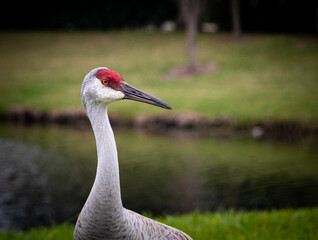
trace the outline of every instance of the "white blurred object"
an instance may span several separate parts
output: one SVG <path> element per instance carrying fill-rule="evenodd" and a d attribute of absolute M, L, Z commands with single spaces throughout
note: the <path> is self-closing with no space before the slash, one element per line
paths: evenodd
<path fill-rule="evenodd" d="M 161 26 L 161 30 L 165 32 L 172 32 L 176 31 L 176 27 L 177 27 L 175 22 L 173 21 L 166 21 L 162 23 Z"/>
<path fill-rule="evenodd" d="M 218 25 L 216 23 L 208 22 L 204 22 L 206 23 L 202 23 L 201 28 L 202 32 L 211 33 L 216 33 L 218 30 Z"/>
<path fill-rule="evenodd" d="M 262 127 L 258 126 L 254 126 L 252 129 L 252 137 L 256 139 L 259 139 L 263 137 L 264 133 L 264 129 Z"/>

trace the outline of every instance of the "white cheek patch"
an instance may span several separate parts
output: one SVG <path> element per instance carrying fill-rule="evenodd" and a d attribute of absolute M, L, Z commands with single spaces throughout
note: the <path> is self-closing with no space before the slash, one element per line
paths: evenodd
<path fill-rule="evenodd" d="M 99 100 L 103 102 L 110 103 L 117 100 L 123 99 L 124 95 L 122 92 L 114 90 L 108 87 L 104 87 L 97 89 L 97 98 L 99 98 Z"/>
<path fill-rule="evenodd" d="M 106 103 L 110 103 L 124 98 L 124 93 L 123 93 L 120 91 L 115 90 L 109 87 L 105 86 L 100 83 L 100 81 L 97 81 L 93 84 L 95 85 L 94 87 L 96 91 L 96 100 L 100 102 Z"/>

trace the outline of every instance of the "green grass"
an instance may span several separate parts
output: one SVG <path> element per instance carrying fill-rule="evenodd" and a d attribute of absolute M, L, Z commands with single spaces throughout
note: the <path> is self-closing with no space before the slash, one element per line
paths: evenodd
<path fill-rule="evenodd" d="M 241 240 L 245 239 L 272 240 L 272 239 L 279 240 L 293 240 L 300 239 L 313 240 L 317 239 L 318 233 L 318 208 L 307 208 L 309 209 L 261 211 L 245 212 L 240 212 L 228 211 L 221 213 L 208 213 L 202 214 L 196 213 L 180 216 L 169 216 L 157 219 L 162 222 L 183 230 L 197 240 L 230 240 L 234 239 Z M 12 232 L 0 233 L 1 240 L 16 240 L 20 239 L 27 240 L 61 240 L 72 239 L 74 225 L 61 225 L 50 228 L 39 228 L 30 230 L 26 232 L 14 233 Z"/>
<path fill-rule="evenodd" d="M 117 31 L 113 32 L 18 32 L 0 33 L 0 112 L 16 105 L 26 105 L 45 110 L 54 109 L 68 109 L 81 108 L 80 93 L 81 82 L 87 72 L 96 66 L 107 66 L 121 73 L 127 82 L 167 101 L 174 109 L 170 114 L 177 111 L 191 111 L 198 112 L 209 118 L 228 118 L 242 122 L 265 120 L 297 120 L 303 122 L 315 122 L 318 118 L 318 45 L 316 39 L 304 36 L 264 35 L 247 35 L 241 42 L 233 41 L 230 35 L 223 34 L 211 35 L 200 33 L 198 43 L 199 61 L 204 63 L 213 62 L 219 64 L 219 69 L 215 72 L 186 79 L 164 79 L 162 75 L 175 66 L 185 64 L 185 39 L 182 33 L 169 33 L 138 31 Z M 164 110 L 132 102 L 114 104 L 110 110 L 130 118 L 142 113 L 159 113 Z"/>

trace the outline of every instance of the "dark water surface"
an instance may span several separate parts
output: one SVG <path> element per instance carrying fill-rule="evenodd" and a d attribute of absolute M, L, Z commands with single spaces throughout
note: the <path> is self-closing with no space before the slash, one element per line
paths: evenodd
<path fill-rule="evenodd" d="M 183 213 L 197 209 L 215 211 L 227 209 L 241 209 L 245 210 L 313 206 L 318 205 L 318 136 L 305 138 L 295 143 L 259 141 L 243 138 L 225 139 L 201 138 L 177 138 L 149 135 L 126 130 L 114 130 L 118 148 L 123 203 L 125 207 L 138 212 L 150 212 L 155 215 Z M 94 179 L 96 167 L 96 153 L 94 136 L 91 130 L 80 131 L 66 128 L 50 127 L 26 127 L 6 125 L 0 125 L 0 229 L 22 229 L 42 225 L 49 225 L 53 223 L 74 222 L 88 195 Z"/>

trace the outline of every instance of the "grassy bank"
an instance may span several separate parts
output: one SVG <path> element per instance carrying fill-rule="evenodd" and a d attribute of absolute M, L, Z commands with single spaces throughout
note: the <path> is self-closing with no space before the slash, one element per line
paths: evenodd
<path fill-rule="evenodd" d="M 311 209 L 285 210 L 270 211 L 238 212 L 229 211 L 222 213 L 213 214 L 209 213 L 202 214 L 196 213 L 176 217 L 172 216 L 156 219 L 162 222 L 177 227 L 188 233 L 196 240 L 238 239 L 279 240 L 292 240 L 301 239 L 312 240 L 317 239 L 318 233 L 318 208 Z M 39 239 L 44 240 L 66 240 L 72 239 L 72 234 L 74 229 L 74 225 L 62 225 L 50 228 L 43 228 L 33 229 L 26 232 L 14 233 L 10 232 L 6 233 L 0 233 L 1 240 L 26 240 L 30 239 L 35 240 Z"/>
<path fill-rule="evenodd" d="M 26 105 L 41 109 L 67 109 L 82 108 L 80 98 L 80 90 L 82 79 L 89 70 L 98 66 L 107 66 L 121 73 L 128 83 L 166 100 L 175 110 L 164 114 L 170 114 L 176 111 L 191 111 L 198 112 L 209 118 L 229 118 L 242 122 L 264 120 L 298 120 L 304 122 L 315 122 L 318 118 L 318 80 L 318 45 L 316 39 L 304 36 L 254 35 L 247 35 L 241 42 L 233 41 L 230 35 L 221 34 L 213 35 L 200 34 L 198 43 L 200 63 L 214 62 L 220 67 L 214 72 L 185 79 L 166 79 L 162 76 L 172 68 L 185 63 L 185 41 L 183 33 L 169 33 L 137 31 L 124 31 L 120 32 L 72 32 L 68 33 L 58 32 L 0 33 L 0 112 L 16 105 Z M 141 113 L 160 113 L 162 110 L 141 104 L 128 102 L 113 104 L 111 111 L 129 117 L 133 117 Z"/>

